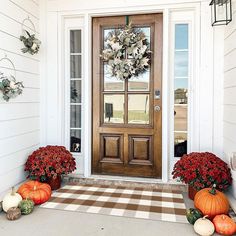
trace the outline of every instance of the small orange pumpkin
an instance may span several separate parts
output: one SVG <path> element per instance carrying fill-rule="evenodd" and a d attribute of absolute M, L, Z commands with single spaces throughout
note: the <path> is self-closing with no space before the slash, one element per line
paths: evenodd
<path fill-rule="evenodd" d="M 199 209 L 203 214 L 204 215 L 209 215 L 207 216 L 211 219 L 217 215 L 222 214 L 227 214 L 229 210 L 229 202 L 225 194 L 215 189 L 216 186 L 214 184 L 212 188 L 207 188 L 203 189 L 198 192 L 197 193 L 194 198 L 194 202 L 195 208 Z"/>
<path fill-rule="evenodd" d="M 234 234 L 236 231 L 236 224 L 233 219 L 226 215 L 222 214 L 214 217 L 213 222 L 217 233 L 224 235 L 230 236 Z"/>
<path fill-rule="evenodd" d="M 18 190 L 18 192 L 22 197 L 24 199 L 31 199 L 36 205 L 41 204 L 49 200 L 49 199 L 51 195 L 51 186 L 45 183 L 41 183 L 37 181 L 28 181 L 20 186 Z"/>

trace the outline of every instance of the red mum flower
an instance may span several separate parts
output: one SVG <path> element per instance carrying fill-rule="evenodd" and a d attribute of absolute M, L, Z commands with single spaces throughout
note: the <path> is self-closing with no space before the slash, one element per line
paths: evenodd
<path fill-rule="evenodd" d="M 28 158 L 26 163 L 25 164 L 25 171 L 28 171 L 29 173 L 28 177 L 33 179 L 44 180 L 49 177 L 53 176 L 54 179 L 58 176 L 56 175 L 61 175 L 67 173 L 72 173 L 76 168 L 76 164 L 75 159 L 72 155 L 65 147 L 61 146 L 47 146 L 45 147 L 41 147 L 32 153 Z"/>
<path fill-rule="evenodd" d="M 194 152 L 189 154 L 184 155 L 174 166 L 172 174 L 174 179 L 177 178 L 183 182 L 190 185 L 196 189 L 200 189 L 206 187 L 211 187 L 214 183 L 217 184 L 217 189 L 221 191 L 225 190 L 231 185 L 232 181 L 231 172 L 229 168 L 225 162 L 215 155 L 211 153 L 206 152 L 200 153 Z"/>

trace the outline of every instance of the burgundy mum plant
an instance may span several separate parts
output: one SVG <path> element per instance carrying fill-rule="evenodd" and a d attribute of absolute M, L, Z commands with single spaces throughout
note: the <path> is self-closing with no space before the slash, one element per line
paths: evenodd
<path fill-rule="evenodd" d="M 176 178 L 182 182 L 191 186 L 195 189 L 198 190 L 208 187 L 212 187 L 216 183 L 217 189 L 221 191 L 225 191 L 232 183 L 231 172 L 228 166 L 225 162 L 215 155 L 211 153 L 205 152 L 200 153 L 195 152 L 188 154 L 184 155 L 175 165 L 172 174 L 174 179 Z"/>
<path fill-rule="evenodd" d="M 55 179 L 58 175 L 67 174 L 73 172 L 76 168 L 76 164 L 75 159 L 72 155 L 65 147 L 61 146 L 45 146 L 47 147 L 42 147 L 33 152 L 28 158 L 26 163 L 25 166 L 25 171 L 29 172 L 28 178 L 44 182 L 45 181 L 49 178 L 51 178 L 51 177 Z"/>

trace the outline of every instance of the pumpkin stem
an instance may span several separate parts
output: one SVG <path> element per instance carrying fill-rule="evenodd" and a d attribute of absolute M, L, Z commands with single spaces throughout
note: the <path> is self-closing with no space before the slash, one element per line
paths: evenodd
<path fill-rule="evenodd" d="M 11 190 L 11 195 L 14 196 L 16 192 L 15 191 L 14 187 L 12 187 Z"/>
<path fill-rule="evenodd" d="M 211 191 L 210 189 L 209 192 L 210 194 L 215 195 L 216 193 L 216 184 L 213 184 Z"/>

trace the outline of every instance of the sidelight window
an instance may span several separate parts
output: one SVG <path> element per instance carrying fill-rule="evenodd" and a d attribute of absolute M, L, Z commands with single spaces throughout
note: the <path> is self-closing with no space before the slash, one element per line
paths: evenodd
<path fill-rule="evenodd" d="M 175 32 L 174 55 L 174 157 L 181 157 L 187 153 L 188 139 L 188 98 L 189 76 L 189 24 L 175 24 Z"/>
<path fill-rule="evenodd" d="M 82 55 L 81 34 L 81 30 L 70 30 L 70 151 L 80 153 L 81 151 L 81 142 L 82 120 L 82 89 L 81 91 L 83 81 L 82 80 L 82 59 L 83 61 Z"/>

